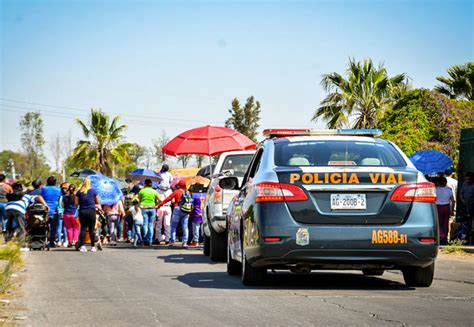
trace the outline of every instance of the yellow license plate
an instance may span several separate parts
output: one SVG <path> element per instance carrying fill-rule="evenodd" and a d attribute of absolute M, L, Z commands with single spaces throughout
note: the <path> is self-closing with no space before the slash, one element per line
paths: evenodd
<path fill-rule="evenodd" d="M 408 243 L 408 239 L 407 234 L 402 234 L 400 233 L 396 230 L 373 230 L 372 233 L 372 244 L 406 244 Z"/>

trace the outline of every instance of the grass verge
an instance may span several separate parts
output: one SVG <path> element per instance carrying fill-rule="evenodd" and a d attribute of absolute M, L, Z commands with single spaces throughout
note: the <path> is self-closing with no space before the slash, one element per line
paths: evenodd
<path fill-rule="evenodd" d="M 443 247 L 443 253 L 451 254 L 452 253 L 464 253 L 463 248 L 464 244 L 465 246 L 465 241 L 463 240 L 455 239 L 457 240 L 450 241 L 449 244 Z"/>
<path fill-rule="evenodd" d="M 0 260 L 4 260 L 0 270 L 0 292 L 3 293 L 6 291 L 7 286 L 10 275 L 13 269 L 21 265 L 22 261 L 20 250 L 20 246 L 15 242 L 10 242 L 0 247 Z"/>

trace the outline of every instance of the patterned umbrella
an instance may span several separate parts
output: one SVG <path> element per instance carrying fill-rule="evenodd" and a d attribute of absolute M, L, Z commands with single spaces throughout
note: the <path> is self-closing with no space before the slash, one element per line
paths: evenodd
<path fill-rule="evenodd" d="M 438 151 L 434 150 L 424 150 L 415 153 L 409 157 L 409 158 L 416 168 L 424 174 L 434 174 L 446 171 L 448 169 L 452 166 L 452 160 L 446 155 Z"/>
<path fill-rule="evenodd" d="M 87 178 L 91 180 L 92 187 L 97 193 L 99 196 L 101 204 L 112 205 L 116 203 L 123 198 L 123 194 L 117 182 L 111 178 L 101 175 L 93 175 Z"/>

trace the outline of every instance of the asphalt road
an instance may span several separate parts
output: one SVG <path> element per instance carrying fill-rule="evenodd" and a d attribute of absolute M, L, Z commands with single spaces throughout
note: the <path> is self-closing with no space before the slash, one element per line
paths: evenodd
<path fill-rule="evenodd" d="M 317 272 L 310 275 L 298 275 L 283 273 L 270 274 L 265 286 L 253 288 L 243 287 L 238 277 L 227 276 L 224 263 L 213 264 L 196 249 L 176 249 L 158 248 L 134 249 L 117 247 L 94 253 L 81 253 L 68 250 L 56 249 L 49 252 L 25 252 L 26 269 L 23 296 L 20 300 L 29 310 L 21 314 L 28 319 L 18 322 L 24 325 L 41 326 L 153 326 L 203 326 L 241 325 L 250 326 L 338 325 L 426 325 L 451 326 L 455 325 L 472 326 L 474 322 L 474 257 L 457 257 L 441 255 L 437 262 L 436 279 L 431 287 L 415 289 L 406 287 L 399 272 L 387 272 L 381 277 L 363 277 L 360 272 Z"/>

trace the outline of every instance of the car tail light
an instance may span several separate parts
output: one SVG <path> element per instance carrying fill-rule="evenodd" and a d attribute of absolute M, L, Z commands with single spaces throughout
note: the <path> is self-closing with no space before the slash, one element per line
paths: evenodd
<path fill-rule="evenodd" d="M 282 239 L 279 237 L 265 237 L 264 240 L 264 242 L 271 243 L 281 242 Z"/>
<path fill-rule="evenodd" d="M 271 182 L 264 182 L 256 185 L 256 193 L 257 191 L 256 201 L 257 203 L 268 202 L 280 202 L 305 201 L 309 199 L 301 187 L 291 184 L 286 184 Z"/>
<path fill-rule="evenodd" d="M 420 242 L 423 243 L 436 243 L 436 239 L 434 238 L 419 238 Z"/>
<path fill-rule="evenodd" d="M 420 202 L 435 203 L 436 199 L 436 193 L 435 184 L 428 182 L 423 182 L 421 183 L 407 184 L 397 187 L 391 196 L 391 200 L 397 202 Z"/>

